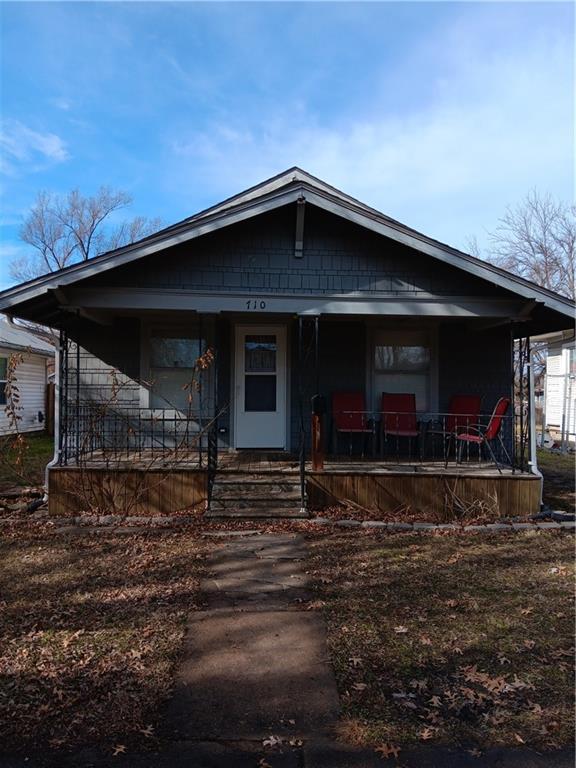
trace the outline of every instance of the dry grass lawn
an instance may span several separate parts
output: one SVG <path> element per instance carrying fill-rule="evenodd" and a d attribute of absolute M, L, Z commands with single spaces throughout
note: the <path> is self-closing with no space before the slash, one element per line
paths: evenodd
<path fill-rule="evenodd" d="M 197 606 L 200 573 L 207 544 L 185 533 L 100 534 L 65 537 L 44 530 L 20 527 L 1 532 L 0 551 L 0 729 L 4 749 L 26 749 L 43 746 L 107 745 L 135 738 L 141 743 L 154 738 L 154 715 L 170 690 L 174 665 L 182 642 L 185 616 Z"/>
<path fill-rule="evenodd" d="M 528 744 L 545 750 L 573 743 L 573 608 L 573 536 L 560 533 L 481 535 L 413 535 L 363 536 L 356 533 L 318 537 L 312 543 L 311 570 L 328 624 L 329 646 L 343 705 L 340 736 L 360 745 L 428 743 L 459 744 L 477 752 L 488 746 Z"/>

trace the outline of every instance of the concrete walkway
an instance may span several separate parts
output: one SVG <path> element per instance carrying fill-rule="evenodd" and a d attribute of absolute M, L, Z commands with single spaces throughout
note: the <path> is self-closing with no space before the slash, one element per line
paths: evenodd
<path fill-rule="evenodd" d="M 243 538 L 225 541 L 207 563 L 208 574 L 201 587 L 207 603 L 206 610 L 192 615 L 188 627 L 183 662 L 178 675 L 174 695 L 167 712 L 169 740 L 209 740 L 262 742 L 272 736 L 288 742 L 328 733 L 336 721 L 339 707 L 335 681 L 327 658 L 324 623 L 319 613 L 304 610 L 304 603 L 310 599 L 303 561 L 307 554 L 301 537 L 294 534 Z"/>

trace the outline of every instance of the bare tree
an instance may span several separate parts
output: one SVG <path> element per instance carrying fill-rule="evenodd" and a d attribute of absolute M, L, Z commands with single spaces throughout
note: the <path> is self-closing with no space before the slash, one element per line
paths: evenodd
<path fill-rule="evenodd" d="M 541 195 L 532 190 L 516 207 L 509 207 L 490 236 L 491 247 L 487 257 L 491 262 L 547 288 L 571 298 L 575 297 L 576 238 L 576 206 L 554 200 L 549 194 Z"/>
<path fill-rule="evenodd" d="M 115 213 L 128 207 L 133 199 L 125 192 L 102 186 L 94 196 L 83 196 L 77 188 L 66 195 L 59 195 L 47 192 L 40 192 L 20 231 L 20 238 L 34 249 L 31 253 L 14 260 L 10 267 L 11 276 L 20 281 L 31 279 L 39 275 L 60 269 L 78 261 L 86 260 L 95 255 L 126 245 L 150 234 L 160 228 L 161 220 L 139 217 L 114 223 Z"/>

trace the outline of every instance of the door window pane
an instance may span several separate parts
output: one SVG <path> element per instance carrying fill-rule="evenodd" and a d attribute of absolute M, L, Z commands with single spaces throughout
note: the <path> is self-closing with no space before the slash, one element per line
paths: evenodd
<path fill-rule="evenodd" d="M 276 375 L 245 375 L 245 406 L 244 410 L 247 412 L 276 412 Z"/>
<path fill-rule="evenodd" d="M 276 360 L 277 344 L 275 335 L 247 335 L 245 338 L 245 373 L 263 373 L 276 371 Z"/>

